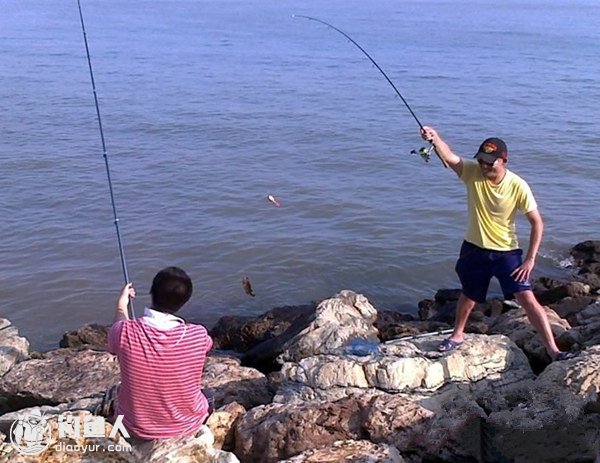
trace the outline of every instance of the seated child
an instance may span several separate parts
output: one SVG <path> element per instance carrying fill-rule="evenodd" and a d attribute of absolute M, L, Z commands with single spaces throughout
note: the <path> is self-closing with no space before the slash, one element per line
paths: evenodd
<path fill-rule="evenodd" d="M 135 298 L 135 290 L 131 283 L 125 285 L 118 300 L 114 323 L 108 333 L 108 351 L 119 356 L 121 380 L 117 402 L 116 415 L 123 415 L 123 424 L 133 439 L 149 440 L 188 436 L 195 434 L 209 415 L 209 405 L 201 389 L 201 379 L 207 354 L 212 346 L 212 340 L 204 326 L 187 323 L 182 319 L 174 315 L 190 298 L 192 293 L 192 281 L 184 271 L 176 267 L 168 267 L 157 273 L 153 280 L 151 288 L 151 308 L 145 308 L 143 317 L 130 320 L 128 314 L 129 298 Z"/>

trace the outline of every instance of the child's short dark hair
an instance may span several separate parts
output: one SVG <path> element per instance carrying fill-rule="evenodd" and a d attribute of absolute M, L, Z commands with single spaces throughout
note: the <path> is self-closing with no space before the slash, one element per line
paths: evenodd
<path fill-rule="evenodd" d="M 152 282 L 150 293 L 152 297 L 152 308 L 158 311 L 168 313 L 175 313 L 190 299 L 193 290 L 192 281 L 185 271 L 177 267 L 167 267 L 157 273 Z"/>

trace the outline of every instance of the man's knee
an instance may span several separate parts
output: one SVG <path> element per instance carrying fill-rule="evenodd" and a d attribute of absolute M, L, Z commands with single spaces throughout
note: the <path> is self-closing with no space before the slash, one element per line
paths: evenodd
<path fill-rule="evenodd" d="M 527 311 L 532 309 L 536 309 L 541 308 L 541 306 L 535 297 L 535 296 L 531 290 L 528 290 L 520 292 L 514 294 L 515 298 L 516 298 L 518 303 Z"/>
<path fill-rule="evenodd" d="M 460 309 L 462 308 L 472 310 L 475 306 L 478 303 L 473 299 L 472 299 L 464 294 L 464 292 L 460 294 L 457 304 L 457 308 Z"/>

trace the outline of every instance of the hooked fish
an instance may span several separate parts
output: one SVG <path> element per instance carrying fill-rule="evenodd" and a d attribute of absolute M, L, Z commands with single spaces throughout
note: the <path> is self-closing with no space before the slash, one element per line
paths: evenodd
<path fill-rule="evenodd" d="M 245 275 L 244 276 L 242 280 L 242 285 L 244 290 L 246 294 L 250 296 L 255 297 L 255 294 L 252 288 L 249 278 Z"/>
<path fill-rule="evenodd" d="M 280 203 L 279 202 L 273 195 L 269 194 L 267 197 L 267 199 L 277 207 L 280 207 Z"/>

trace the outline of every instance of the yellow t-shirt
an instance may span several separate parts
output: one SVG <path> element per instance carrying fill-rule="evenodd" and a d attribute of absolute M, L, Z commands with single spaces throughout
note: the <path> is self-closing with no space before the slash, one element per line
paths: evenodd
<path fill-rule="evenodd" d="M 515 219 L 516 211 L 519 210 L 526 214 L 537 209 L 537 204 L 529 186 L 522 178 L 507 169 L 505 177 L 498 185 L 494 185 L 484 177 L 476 161 L 464 159 L 461 177 L 467 188 L 469 222 L 465 240 L 483 248 L 502 251 L 513 250 L 518 248 Z"/>

